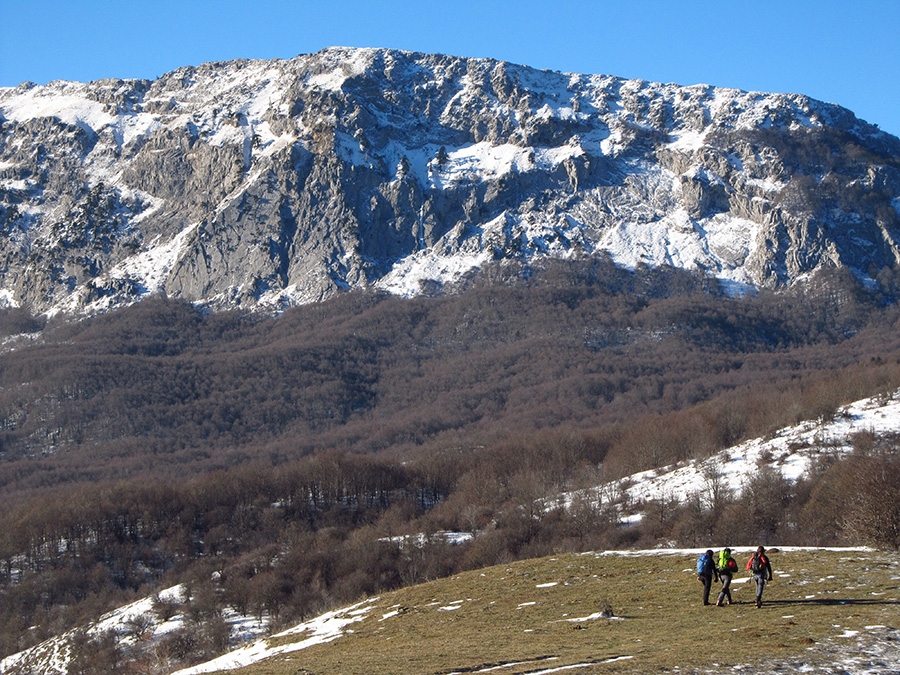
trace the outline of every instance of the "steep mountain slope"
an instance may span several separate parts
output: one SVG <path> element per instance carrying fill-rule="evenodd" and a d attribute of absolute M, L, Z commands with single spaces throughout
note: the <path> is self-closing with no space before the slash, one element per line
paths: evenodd
<path fill-rule="evenodd" d="M 214 306 L 277 307 L 319 300 L 342 289 L 374 285 L 407 295 L 449 285 L 486 261 L 546 256 L 585 256 L 607 250 L 620 265 L 665 264 L 702 271 L 729 283 L 736 292 L 751 286 L 782 287 L 823 266 L 847 266 L 866 279 L 900 261 L 900 142 L 841 108 L 806 98 L 542 71 L 502 62 L 383 50 L 334 48 L 284 61 L 239 61 L 181 68 L 152 81 L 55 82 L 0 90 L 0 300 L 39 312 L 95 312 L 159 292 Z"/>
<path fill-rule="evenodd" d="M 728 394 L 736 399 L 715 404 L 714 423 L 693 429 L 690 442 L 663 444 L 677 460 L 693 453 L 692 446 L 719 447 L 751 431 L 819 414 L 843 398 L 877 391 L 874 386 L 860 392 L 849 375 L 821 390 L 809 375 L 833 373 L 862 362 L 872 379 L 883 361 L 887 382 L 900 347 L 896 307 L 881 308 L 874 299 L 833 279 L 814 297 L 790 292 L 734 299 L 708 292 L 688 274 L 647 270 L 632 275 L 607 264 L 560 262 L 520 283 L 474 284 L 464 294 L 408 299 L 356 291 L 267 318 L 239 312 L 205 313 L 185 302 L 158 298 L 79 322 L 50 325 L 38 335 L 4 339 L 0 373 L 0 489 L 8 503 L 32 490 L 140 474 L 181 479 L 217 467 L 257 459 L 284 461 L 327 450 L 420 455 L 425 447 L 481 446 L 491 439 L 524 437 L 559 427 L 586 429 L 616 423 L 639 427 L 644 415 L 669 413 Z M 802 382 L 807 390 L 781 406 L 782 389 Z M 640 453 L 623 450 L 619 457 L 630 473 Z M 640 468 L 656 467 L 660 452 L 649 450 Z M 747 411 L 761 398 L 772 415 Z"/>

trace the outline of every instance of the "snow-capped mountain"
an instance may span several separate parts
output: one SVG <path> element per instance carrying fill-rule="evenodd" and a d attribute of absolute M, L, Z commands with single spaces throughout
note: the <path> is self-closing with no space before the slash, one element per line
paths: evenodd
<path fill-rule="evenodd" d="M 154 80 L 104 80 L 85 84 L 62 81 L 0 89 L 0 302 L 43 312 L 95 312 L 160 292 L 213 306 L 278 307 L 320 300 L 342 289 L 374 286 L 407 295 L 451 283 L 486 261 L 608 254 L 622 266 L 665 264 L 702 271 L 727 283 L 736 292 L 749 287 L 784 287 L 823 266 L 847 266 L 864 278 L 900 261 L 900 141 L 837 106 L 797 96 L 542 71 L 498 61 L 372 49 L 333 48 L 289 60 L 239 61 L 181 68 Z"/>

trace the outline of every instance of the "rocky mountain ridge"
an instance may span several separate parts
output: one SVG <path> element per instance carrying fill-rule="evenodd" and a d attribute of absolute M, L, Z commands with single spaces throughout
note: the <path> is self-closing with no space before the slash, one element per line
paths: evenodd
<path fill-rule="evenodd" d="M 700 85 L 687 87 L 611 77 L 542 71 L 498 61 L 375 49 L 333 48 L 289 60 L 237 61 L 181 68 L 154 80 L 104 80 L 85 84 L 61 81 L 0 90 L 0 303 L 43 313 L 90 314 L 161 292 L 213 307 L 280 308 L 325 298 L 345 288 L 375 287 L 406 295 L 449 288 L 488 261 L 608 255 L 619 265 L 673 265 L 717 277 L 733 291 L 790 286 L 822 267 L 847 266 L 865 281 L 900 262 L 900 141 L 835 105 L 796 95 L 752 93 Z"/>

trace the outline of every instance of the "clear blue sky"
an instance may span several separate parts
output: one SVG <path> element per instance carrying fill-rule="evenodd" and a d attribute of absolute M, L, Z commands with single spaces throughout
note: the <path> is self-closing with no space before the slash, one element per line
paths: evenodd
<path fill-rule="evenodd" d="M 183 65 L 237 58 L 288 58 L 334 45 L 395 48 L 467 56 L 491 57 L 553 70 L 598 73 L 689 85 L 701 83 L 751 90 L 801 93 L 845 106 L 888 132 L 900 135 L 900 0 L 667 0 L 365 0 L 0 0 L 0 86 L 13 86 L 27 79 L 41 84 L 57 78 L 85 81 L 107 77 L 153 78 Z"/>

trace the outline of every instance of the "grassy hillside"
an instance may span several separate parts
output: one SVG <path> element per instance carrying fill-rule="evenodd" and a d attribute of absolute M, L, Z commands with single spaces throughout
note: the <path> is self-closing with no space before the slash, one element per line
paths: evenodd
<path fill-rule="evenodd" d="M 570 554 L 492 567 L 382 595 L 358 606 L 356 620 L 335 640 L 277 656 L 236 671 L 245 675 L 330 674 L 391 675 L 498 671 L 511 674 L 548 672 L 613 673 L 684 671 L 723 672 L 739 665 L 758 666 L 769 672 L 776 668 L 826 670 L 847 664 L 880 663 L 882 667 L 896 667 L 900 661 L 898 622 L 900 555 L 871 551 L 804 550 L 772 551 L 775 581 L 767 587 L 763 608 L 754 607 L 752 590 L 743 573 L 735 577 L 733 606 L 701 606 L 700 587 L 693 572 L 695 556 L 682 553 L 606 554 Z M 271 637 L 268 645 L 285 649 L 311 637 L 309 631 Z"/>

